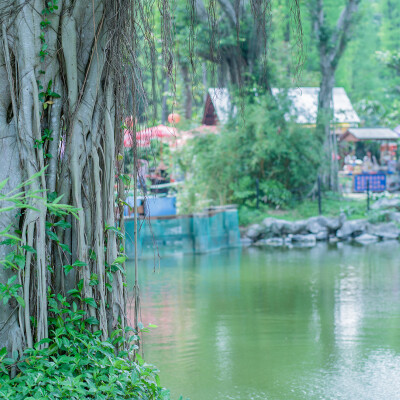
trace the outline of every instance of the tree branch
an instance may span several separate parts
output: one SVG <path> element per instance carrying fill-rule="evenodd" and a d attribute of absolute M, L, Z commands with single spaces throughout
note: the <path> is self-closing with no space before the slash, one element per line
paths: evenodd
<path fill-rule="evenodd" d="M 350 29 L 351 29 L 354 15 L 358 10 L 358 6 L 361 0 L 349 0 L 346 6 L 343 10 L 337 22 L 336 26 L 335 31 L 332 36 L 331 41 L 333 47 L 330 53 L 330 57 L 332 66 L 336 66 L 345 49 Z"/>

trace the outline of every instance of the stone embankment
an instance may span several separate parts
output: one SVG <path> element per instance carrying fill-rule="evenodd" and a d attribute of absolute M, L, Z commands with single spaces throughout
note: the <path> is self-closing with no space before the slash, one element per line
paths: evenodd
<path fill-rule="evenodd" d="M 284 220 L 272 218 L 266 218 L 261 224 L 254 224 L 246 228 L 242 233 L 242 245 L 270 246 L 305 247 L 314 247 L 318 241 L 327 241 L 331 242 L 346 241 L 354 241 L 361 244 L 366 244 L 382 240 L 397 240 L 400 236 L 400 212 L 385 212 L 385 219 L 389 222 L 379 223 L 372 223 L 365 219 L 353 220 L 348 220 L 344 214 L 339 217 L 327 217 L 321 216 L 292 222 Z"/>

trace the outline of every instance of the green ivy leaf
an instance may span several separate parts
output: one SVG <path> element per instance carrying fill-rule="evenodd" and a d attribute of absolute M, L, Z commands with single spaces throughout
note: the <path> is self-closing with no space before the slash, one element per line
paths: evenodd
<path fill-rule="evenodd" d="M 48 232 L 46 232 L 48 236 L 49 236 L 51 240 L 53 240 L 57 242 L 59 242 L 59 239 L 57 235 L 53 231 L 49 230 L 46 231 Z"/>
<path fill-rule="evenodd" d="M 74 266 L 72 265 L 65 265 L 63 266 L 65 273 L 65 275 L 68 275 L 69 272 L 74 269 Z"/>
<path fill-rule="evenodd" d="M 122 266 L 123 265 L 117 264 L 113 264 L 113 266 L 114 268 L 119 270 L 121 273 L 125 275 L 126 273 L 126 272 Z"/>
<path fill-rule="evenodd" d="M 112 265 L 118 264 L 122 264 L 126 261 L 127 257 L 125 256 L 120 256 L 116 258 Z"/>
<path fill-rule="evenodd" d="M 17 301 L 23 308 L 25 307 L 25 303 L 24 299 L 20 296 L 15 296 L 15 297 Z"/>
<path fill-rule="evenodd" d="M 95 318 L 94 317 L 90 317 L 86 319 L 85 322 L 90 325 L 99 325 L 99 321 Z"/>
<path fill-rule="evenodd" d="M 15 254 L 14 257 L 14 261 L 17 266 L 21 269 L 23 269 L 25 266 L 25 260 L 26 262 L 25 256 L 17 254 Z"/>
<path fill-rule="evenodd" d="M 12 285 L 13 282 L 17 279 L 17 275 L 13 275 L 15 276 L 10 277 L 7 282 L 7 285 L 10 285 L 8 286 Z"/>
<path fill-rule="evenodd" d="M 20 246 L 24 249 L 29 252 L 36 254 L 37 252 L 34 248 L 28 245 L 22 245 L 24 246 Z"/>
<path fill-rule="evenodd" d="M 45 338 L 41 339 L 38 343 L 39 345 L 51 343 L 52 341 L 52 340 L 48 338 Z"/>
<path fill-rule="evenodd" d="M 73 263 L 74 268 L 75 267 L 81 267 L 86 266 L 88 265 L 84 262 L 77 260 Z"/>
<path fill-rule="evenodd" d="M 60 94 L 53 92 L 49 92 L 51 93 L 48 93 L 50 97 L 56 98 L 60 98 L 61 97 Z"/>
<path fill-rule="evenodd" d="M 112 287 L 109 283 L 105 283 L 105 286 L 109 292 L 112 292 Z"/>
<path fill-rule="evenodd" d="M 1 348 L 0 353 L 0 359 L 5 358 L 3 357 L 7 354 L 7 350 L 6 347 L 2 347 L 4 348 Z"/>
<path fill-rule="evenodd" d="M 90 250 L 89 257 L 91 260 L 96 260 L 97 258 L 97 257 L 96 253 L 92 250 Z"/>
<path fill-rule="evenodd" d="M 59 246 L 66 252 L 71 255 L 72 255 L 72 253 L 68 245 L 66 244 L 59 243 Z"/>
<path fill-rule="evenodd" d="M 54 226 L 61 227 L 62 229 L 66 229 L 71 228 L 71 224 L 64 220 L 60 220 L 55 223 L 54 222 Z"/>
<path fill-rule="evenodd" d="M 92 273 L 90 277 L 90 281 L 89 284 L 90 286 L 94 286 L 99 284 L 98 276 L 99 275 Z"/>
<path fill-rule="evenodd" d="M 84 302 L 87 304 L 92 307 L 97 308 L 97 306 L 96 301 L 92 298 L 86 298 L 85 297 Z"/>

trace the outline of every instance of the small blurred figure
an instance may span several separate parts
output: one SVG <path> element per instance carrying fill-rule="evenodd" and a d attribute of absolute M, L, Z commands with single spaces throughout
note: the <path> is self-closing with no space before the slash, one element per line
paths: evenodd
<path fill-rule="evenodd" d="M 149 162 L 143 159 L 139 159 L 138 174 L 138 186 L 141 191 L 142 191 L 143 195 L 147 195 L 147 188 L 146 179 L 149 173 Z"/>

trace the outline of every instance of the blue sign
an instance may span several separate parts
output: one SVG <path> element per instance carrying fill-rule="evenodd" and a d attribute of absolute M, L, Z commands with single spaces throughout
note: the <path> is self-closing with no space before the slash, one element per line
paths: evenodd
<path fill-rule="evenodd" d="M 369 182 L 369 190 L 373 192 L 381 192 L 386 190 L 386 174 L 363 174 L 361 175 L 354 175 L 354 188 L 355 192 L 362 192 L 367 191 L 367 182 Z"/>

